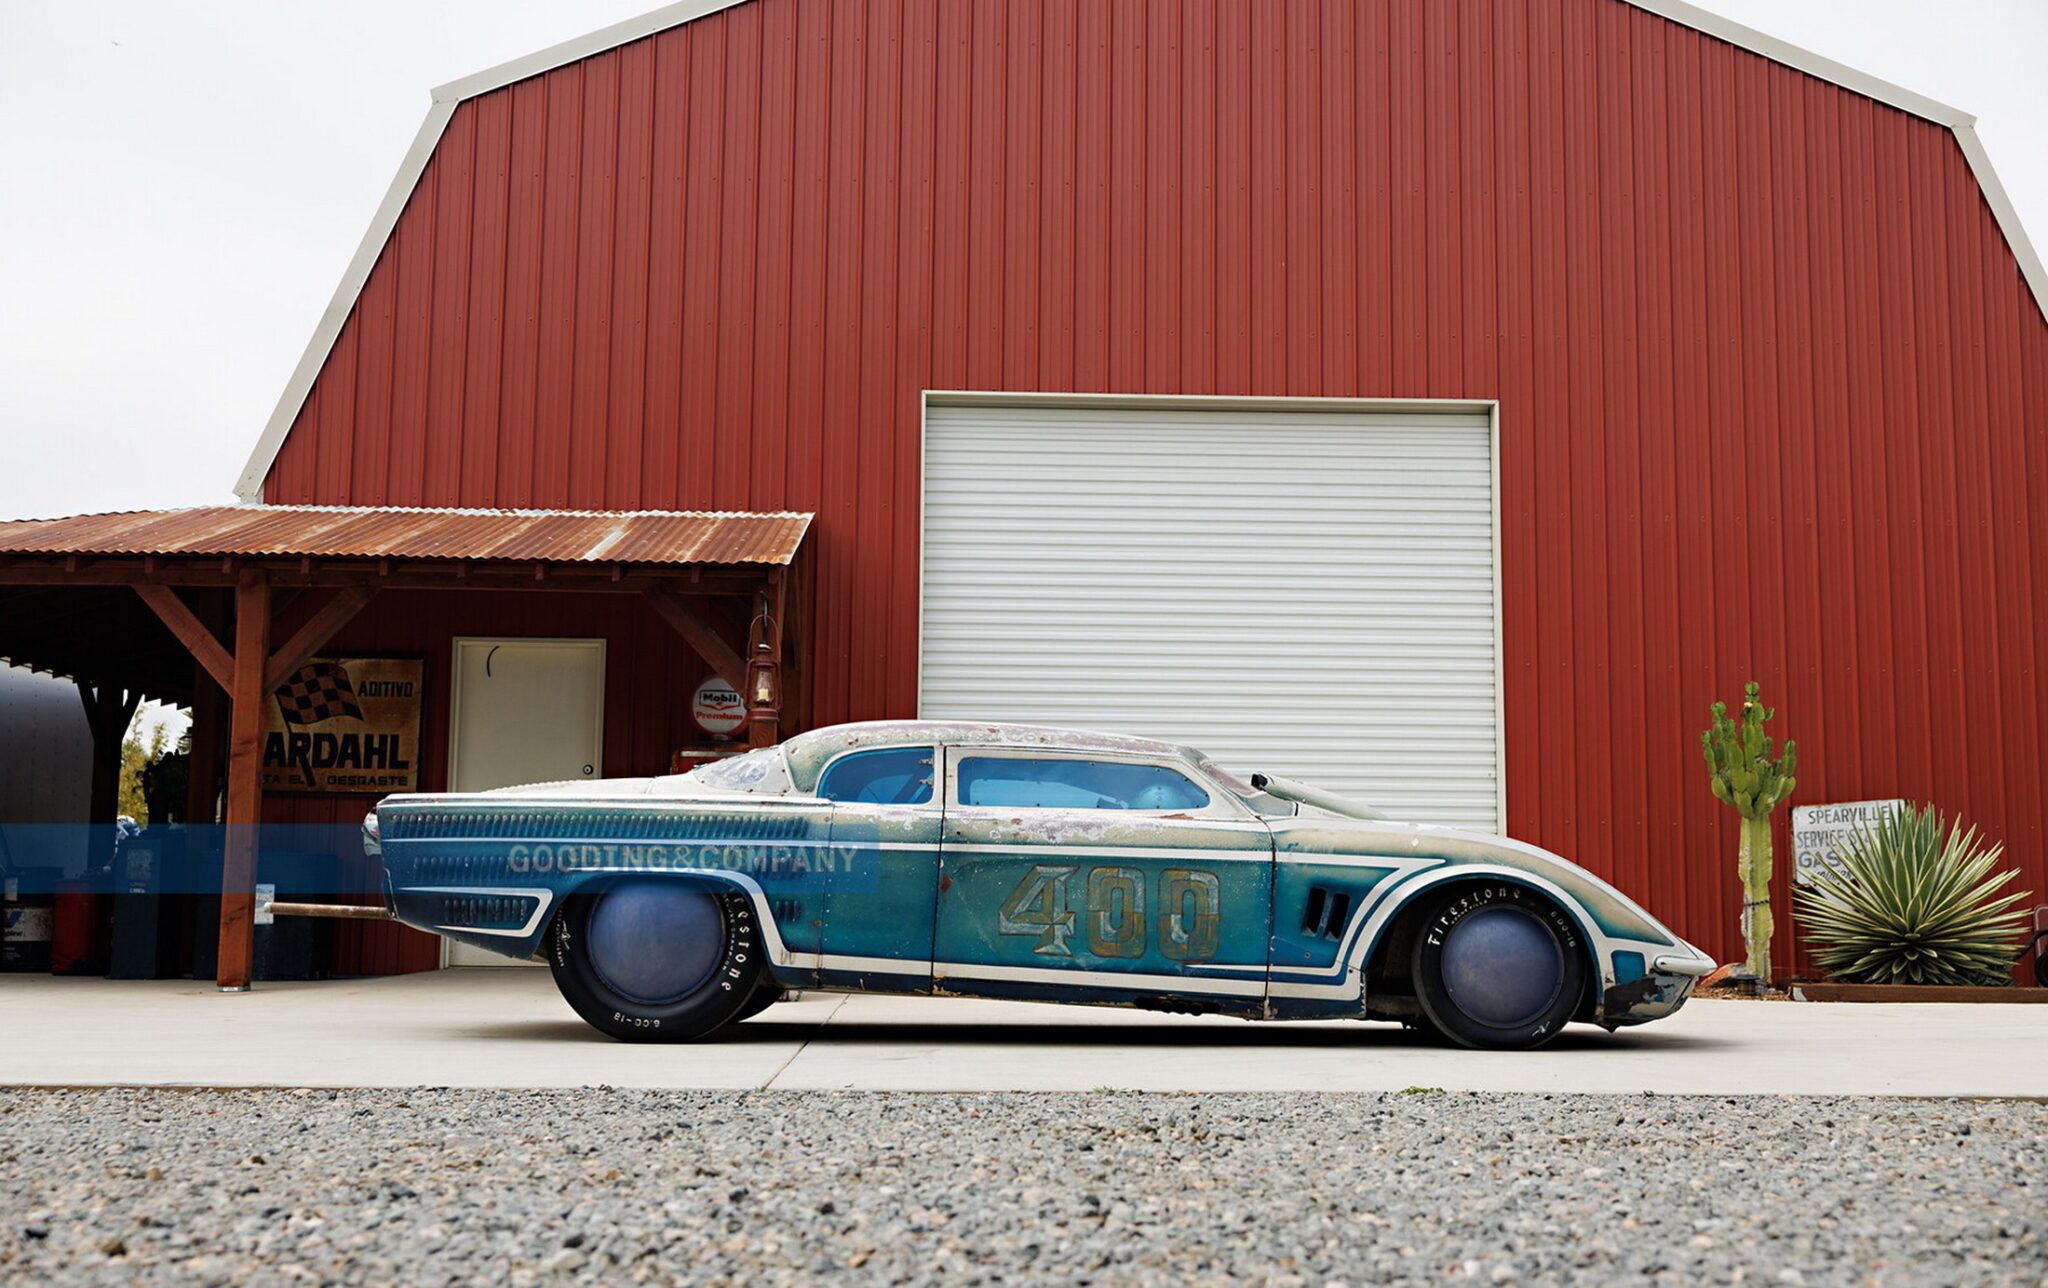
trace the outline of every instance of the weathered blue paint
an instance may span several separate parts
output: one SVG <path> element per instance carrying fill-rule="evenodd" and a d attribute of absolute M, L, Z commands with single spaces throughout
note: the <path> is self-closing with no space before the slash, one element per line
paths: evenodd
<path fill-rule="evenodd" d="M 1712 963 L 1611 887 L 1554 855 L 1502 838 L 1331 814 L 1237 794 L 1187 748 L 1115 736 L 1009 726 L 894 722 L 821 730 L 716 770 L 675 778 L 545 786 L 480 794 L 392 796 L 374 814 L 391 903 L 401 921 L 511 956 L 531 956 L 565 898 L 625 880 L 740 892 L 755 904 L 774 980 L 786 987 L 962 994 L 1217 1012 L 1275 1019 L 1401 1014 L 1396 1000 L 1371 994 L 1365 976 L 1417 898 L 1456 882 L 1513 882 L 1553 899 L 1584 932 L 1594 990 L 1581 1017 L 1609 1024 L 1640 1023 L 1674 1011 Z M 1191 810 L 961 806 L 958 761 L 972 757 L 1071 758 L 1169 767 L 1202 785 L 1211 803 Z M 827 800 L 812 793 L 835 758 L 871 748 L 928 747 L 934 781 L 919 803 Z"/>
<path fill-rule="evenodd" d="M 946 816 L 935 954 L 945 991 L 981 995 L 1024 972 L 1087 975 L 1097 987 L 1129 986 L 1141 995 L 1176 992 L 1216 977 L 1236 985 L 1264 978 L 1269 944 L 1272 839 L 1269 829 L 1234 812 L 1131 817 L 1126 811 L 958 807 Z"/>
<path fill-rule="evenodd" d="M 1400 869 L 1366 863 L 1341 865 L 1290 861 L 1277 864 L 1273 879 L 1274 920 L 1270 953 L 1272 964 L 1338 971 L 1345 933 L 1373 910 Z"/>
<path fill-rule="evenodd" d="M 1275 820 L 1276 852 L 1283 860 L 1321 855 L 1354 857 L 1381 856 L 1411 865 L 1455 865 L 1481 862 L 1522 873 L 1560 888 L 1583 910 L 1586 920 L 1606 935 L 1672 947 L 1679 939 L 1607 883 L 1549 853 L 1510 841 L 1418 825 L 1325 819 Z"/>
<path fill-rule="evenodd" d="M 930 985 L 935 901 L 939 890 L 938 857 L 941 812 L 934 806 L 897 807 L 868 803 L 838 803 L 831 806 L 830 832 L 837 850 L 856 857 L 874 880 L 837 885 L 825 892 L 823 938 L 825 954 L 842 965 L 833 975 L 843 986 L 878 991 L 925 991 Z"/>

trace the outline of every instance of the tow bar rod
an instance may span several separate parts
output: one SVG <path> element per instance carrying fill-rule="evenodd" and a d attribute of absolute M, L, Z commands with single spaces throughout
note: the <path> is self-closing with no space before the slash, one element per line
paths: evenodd
<path fill-rule="evenodd" d="M 391 910 L 381 906 L 340 905 L 284 902 L 272 901 L 257 910 L 277 916 L 297 916 L 368 920 L 394 920 Z"/>

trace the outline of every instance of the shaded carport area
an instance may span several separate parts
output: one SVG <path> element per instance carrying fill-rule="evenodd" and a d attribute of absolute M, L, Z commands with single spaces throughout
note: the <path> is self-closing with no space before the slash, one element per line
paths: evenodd
<path fill-rule="evenodd" d="M 194 717 L 185 819 L 223 825 L 216 983 L 225 989 L 246 990 L 251 978 L 257 851 L 265 817 L 260 755 L 271 695 L 346 627 L 381 602 L 418 602 L 418 594 L 472 596 L 451 605 L 538 595 L 631 596 L 744 698 L 748 744 L 770 745 L 795 729 L 787 714 L 803 710 L 804 546 L 812 515 L 786 512 L 463 510 L 363 507 L 228 506 L 0 522 L 0 658 L 77 682 L 99 747 L 91 825 L 111 824 L 120 741 L 137 701 L 144 697 L 192 707 Z"/>

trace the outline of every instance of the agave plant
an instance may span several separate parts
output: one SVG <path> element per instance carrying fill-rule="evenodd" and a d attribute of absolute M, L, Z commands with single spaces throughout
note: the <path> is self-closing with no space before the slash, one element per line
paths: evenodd
<path fill-rule="evenodd" d="M 2020 950 L 2019 937 L 2025 927 L 2024 892 L 1997 894 L 2017 873 L 2012 870 L 1989 876 L 2002 854 L 2002 845 L 1983 845 L 1974 828 L 1948 827 L 1933 806 L 1893 810 L 1875 828 L 1865 827 L 1833 847 L 1834 867 L 1822 864 L 1812 874 L 1812 888 L 1798 892 L 1806 940 L 1831 978 L 1842 982 L 1934 985 L 2005 984 Z"/>

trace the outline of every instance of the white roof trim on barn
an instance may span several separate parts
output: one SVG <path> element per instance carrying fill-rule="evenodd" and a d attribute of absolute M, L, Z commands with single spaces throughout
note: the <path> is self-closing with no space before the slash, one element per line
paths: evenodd
<path fill-rule="evenodd" d="M 430 109 L 234 487 L 244 502 L 261 502 L 263 484 L 327 357 L 459 102 L 737 5 L 746 0 L 684 0 L 435 88 Z M 1951 129 L 2041 311 L 2048 317 L 2048 274 L 1976 132 L 1972 115 L 1679 0 L 1623 0 L 1636 7 Z"/>

